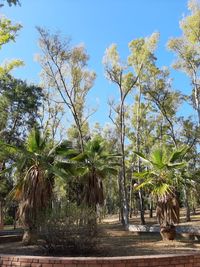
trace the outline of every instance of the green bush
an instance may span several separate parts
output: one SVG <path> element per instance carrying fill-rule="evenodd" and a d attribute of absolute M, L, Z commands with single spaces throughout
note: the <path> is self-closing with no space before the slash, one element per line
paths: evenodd
<path fill-rule="evenodd" d="M 84 206 L 77 207 L 77 206 L 71 204 L 66 207 L 63 212 L 59 212 L 53 211 L 46 219 L 44 225 L 40 229 L 40 233 L 42 240 L 42 246 L 47 254 L 78 255 L 87 255 L 92 254 L 96 251 L 98 242 L 98 234 L 96 220 L 96 213 L 91 209 L 87 208 Z"/>
<path fill-rule="evenodd" d="M 13 225 L 14 223 L 14 218 L 12 216 L 6 215 L 4 219 L 4 225 Z"/>

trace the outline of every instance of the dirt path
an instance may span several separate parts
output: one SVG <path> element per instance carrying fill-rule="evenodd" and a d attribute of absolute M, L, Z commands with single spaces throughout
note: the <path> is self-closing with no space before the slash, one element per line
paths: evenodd
<path fill-rule="evenodd" d="M 130 256 L 139 255 L 160 254 L 189 253 L 196 252 L 200 252 L 200 241 L 181 237 L 177 237 L 176 241 L 170 241 L 166 242 L 162 241 L 160 235 L 155 233 L 148 233 L 142 234 L 132 233 L 124 230 L 118 221 L 117 216 L 111 216 L 108 218 L 106 218 L 100 226 L 100 237 L 99 241 L 98 250 L 94 256 Z M 8 243 L 0 244 L 0 253 L 10 254 L 27 255 L 42 255 L 41 248 L 37 246 L 33 246 L 25 247 L 19 242 Z M 195 215 L 191 223 L 184 223 L 182 217 L 182 224 L 193 225 L 200 225 L 200 215 Z M 156 223 L 155 217 L 154 219 L 148 219 L 148 224 L 152 224 Z M 139 223 L 139 217 L 133 219 L 133 224 Z"/>

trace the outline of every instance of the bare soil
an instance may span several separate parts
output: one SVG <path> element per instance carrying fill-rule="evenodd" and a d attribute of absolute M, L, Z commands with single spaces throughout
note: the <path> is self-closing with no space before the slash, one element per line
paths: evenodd
<path fill-rule="evenodd" d="M 193 253 L 200 252 L 200 241 L 195 239 L 194 237 L 187 237 L 177 236 L 176 240 L 172 241 L 163 241 L 158 233 L 136 233 L 125 231 L 122 226 L 119 222 L 117 215 L 113 215 L 105 218 L 99 226 L 100 232 L 100 237 L 98 246 L 98 250 L 92 254 L 88 254 L 88 256 L 124 256 L 166 254 L 170 254 Z M 23 246 L 21 242 L 11 242 L 9 243 L 4 243 L 0 244 L 0 254 L 34 255 L 44 255 L 44 251 L 42 250 L 40 246 Z M 193 221 L 185 223 L 184 218 L 184 212 L 182 210 L 181 225 L 187 225 L 200 226 L 200 209 L 196 215 L 191 216 L 192 220 Z M 152 225 L 157 223 L 155 218 L 148 218 L 148 214 L 146 214 L 146 218 L 147 224 Z M 135 224 L 140 224 L 139 216 L 134 216 L 129 223 Z M 67 252 L 62 256 L 70 256 Z"/>

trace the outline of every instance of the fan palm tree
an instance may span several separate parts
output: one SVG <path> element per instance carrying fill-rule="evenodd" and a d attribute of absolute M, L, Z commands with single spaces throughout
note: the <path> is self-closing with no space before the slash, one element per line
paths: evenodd
<path fill-rule="evenodd" d="M 118 164 L 119 159 L 119 155 L 109 153 L 104 142 L 100 137 L 96 137 L 86 143 L 84 147 L 84 152 L 67 151 L 64 155 L 63 148 L 61 153 L 65 159 L 69 159 L 72 164 L 75 164 L 75 167 L 73 171 L 73 177 L 79 177 L 83 186 L 82 200 L 86 205 L 95 209 L 97 204 L 102 205 L 104 202 L 103 184 L 103 180 L 110 175 L 117 174 L 118 170 L 119 162 Z M 69 165 L 65 168 L 63 164 L 63 168 L 67 170 Z"/>
<path fill-rule="evenodd" d="M 16 184 L 10 194 L 11 197 L 19 202 L 18 216 L 24 228 L 23 242 L 26 244 L 30 244 L 35 242 L 37 238 L 37 226 L 43 212 L 49 207 L 54 185 L 54 168 L 53 166 L 55 158 L 55 150 L 50 143 L 47 135 L 43 137 L 38 129 L 33 129 L 26 141 L 25 147 L 21 148 L 6 144 L 1 143 L 1 146 L 9 155 L 14 153 L 17 160 L 16 164 L 13 164 L 14 173 L 17 178 Z"/>
<path fill-rule="evenodd" d="M 174 239 L 175 233 L 175 224 L 179 223 L 179 205 L 176 188 L 178 175 L 177 174 L 177 169 L 181 168 L 186 165 L 182 160 L 183 156 L 187 153 L 187 148 L 176 149 L 172 151 L 163 146 L 164 147 L 154 149 L 151 154 L 149 158 L 147 158 L 141 153 L 135 152 L 141 159 L 144 163 L 148 165 L 148 170 L 141 173 L 136 173 L 133 175 L 143 180 L 136 188 L 138 189 L 143 188 L 147 188 L 151 194 L 156 200 L 157 204 L 156 213 L 161 229 L 161 234 L 164 239 Z"/>

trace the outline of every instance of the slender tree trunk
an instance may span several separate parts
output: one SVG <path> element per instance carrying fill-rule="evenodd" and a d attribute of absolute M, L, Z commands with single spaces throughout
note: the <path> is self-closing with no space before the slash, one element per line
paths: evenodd
<path fill-rule="evenodd" d="M 195 105 L 194 105 L 197 112 L 198 120 L 198 124 L 200 127 L 200 90 L 199 85 L 197 81 L 197 75 L 195 71 L 193 74 L 193 78 L 192 82 L 194 86 L 194 99 Z"/>
<path fill-rule="evenodd" d="M 184 202 L 186 203 L 184 203 L 186 210 L 186 222 L 187 222 L 191 221 L 190 214 L 190 208 L 188 198 L 188 193 L 186 187 L 186 186 L 185 184 L 183 189 L 184 197 Z"/>
<path fill-rule="evenodd" d="M 119 181 L 120 197 L 120 209 L 121 217 L 120 215 L 122 225 L 126 228 L 128 227 L 129 219 L 128 205 L 127 203 L 126 192 L 123 181 L 123 177 L 120 171 L 119 176 Z"/>
<path fill-rule="evenodd" d="M 0 201 L 0 229 L 3 229 L 4 225 L 3 220 L 3 203 L 4 202 Z"/>
<path fill-rule="evenodd" d="M 139 94 L 138 101 L 137 112 L 136 121 L 136 148 L 137 152 L 140 152 L 140 123 L 141 117 L 140 119 L 141 105 L 141 89 L 139 86 Z M 143 226 L 145 224 L 144 211 L 144 204 L 142 190 L 140 189 L 138 193 L 139 197 L 140 213 L 140 221 Z M 141 172 L 141 162 L 139 158 L 138 159 L 138 173 Z M 138 182 L 139 184 L 139 181 Z"/>
<path fill-rule="evenodd" d="M 132 181 L 131 179 L 131 183 L 129 195 L 129 218 L 132 218 L 132 209 L 133 211 L 132 202 L 132 188 L 133 186 Z"/>
<path fill-rule="evenodd" d="M 149 218 L 153 218 L 153 202 L 151 198 L 149 200 Z"/>
<path fill-rule="evenodd" d="M 121 198 L 121 208 L 122 212 L 121 217 L 122 223 L 125 228 L 128 228 L 129 220 L 129 215 L 128 202 L 127 193 L 126 174 L 125 155 L 125 118 L 124 97 L 123 90 L 124 89 L 120 88 L 120 94 L 121 98 L 120 111 L 119 116 L 120 114 L 120 150 L 122 155 L 121 160 L 121 170 L 119 174 L 119 179 Z"/>
<path fill-rule="evenodd" d="M 196 209 L 194 203 L 193 203 L 192 207 L 193 215 L 196 215 Z"/>

